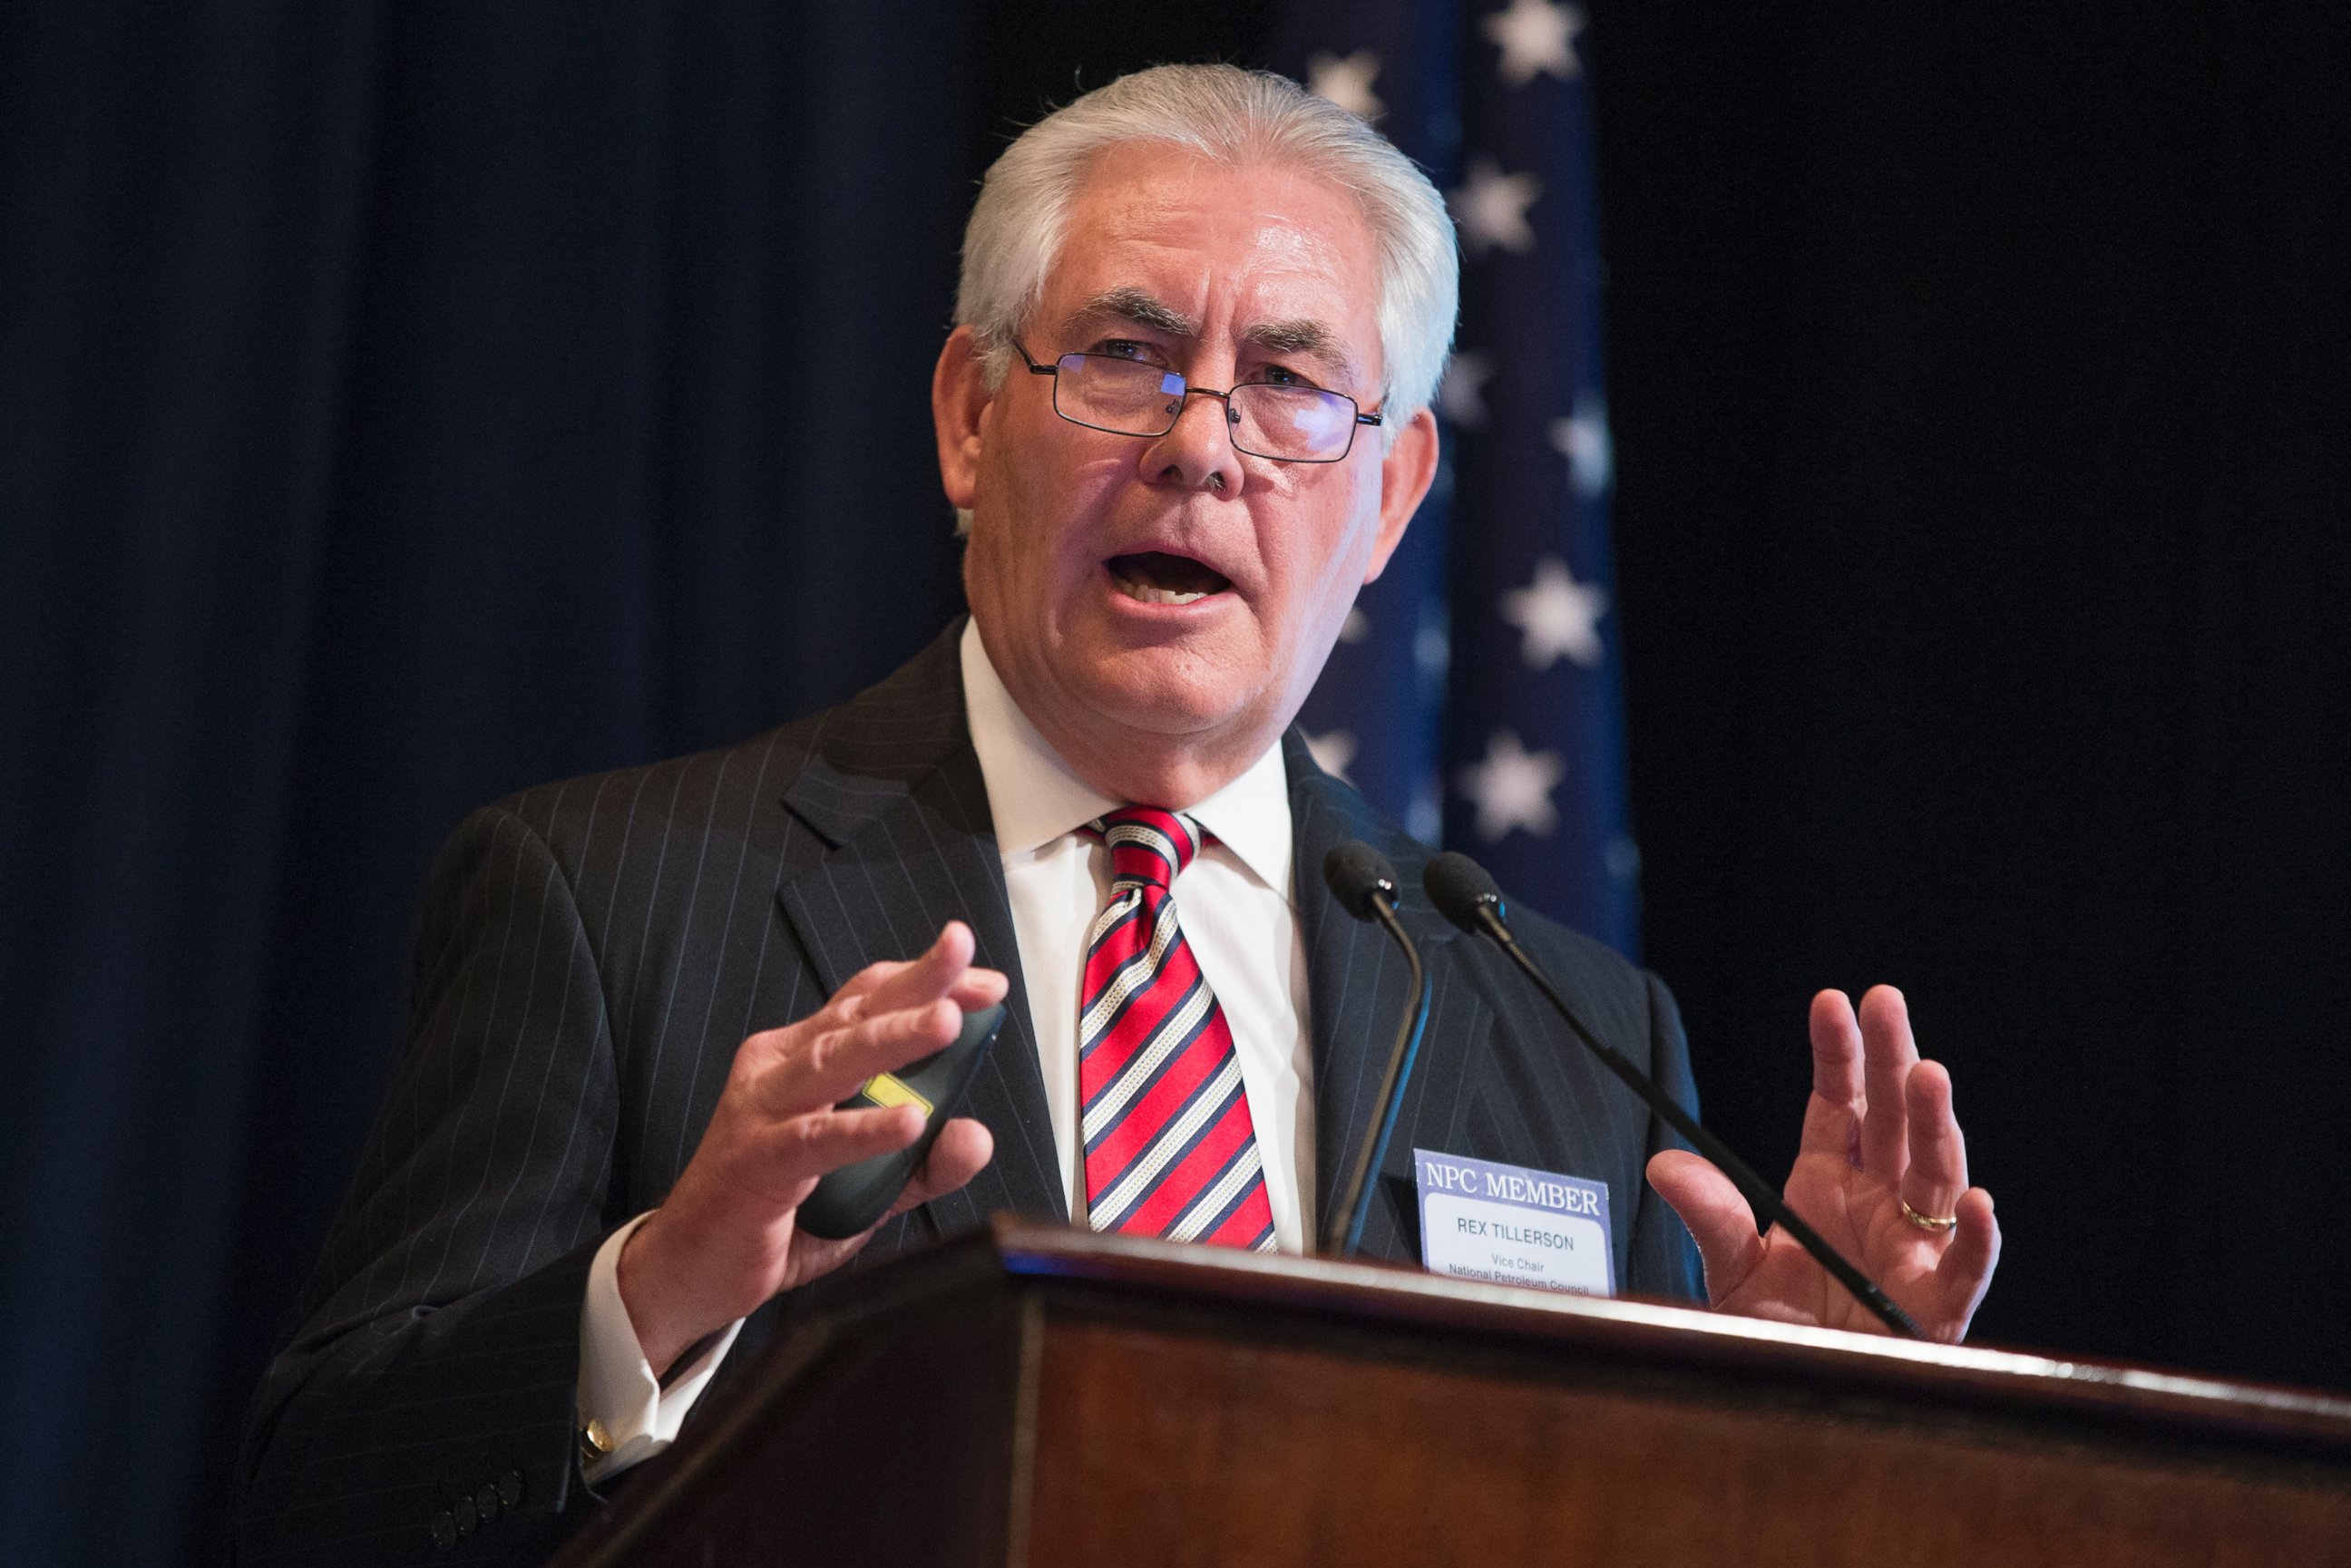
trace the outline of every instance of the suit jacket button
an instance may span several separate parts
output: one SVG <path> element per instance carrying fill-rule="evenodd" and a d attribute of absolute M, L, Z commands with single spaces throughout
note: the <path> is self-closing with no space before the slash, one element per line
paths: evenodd
<path fill-rule="evenodd" d="M 454 1518 L 450 1511 L 444 1510 L 435 1514 L 432 1521 L 431 1531 L 436 1549 L 446 1551 L 454 1547 L 459 1540 L 459 1533 Z"/>
<path fill-rule="evenodd" d="M 494 1482 L 486 1481 L 477 1488 L 474 1500 L 479 1521 L 486 1524 L 495 1520 L 502 1511 L 499 1491 Z"/>
<path fill-rule="evenodd" d="M 518 1468 L 510 1469 L 496 1481 L 498 1493 L 505 1509 L 511 1510 L 520 1505 L 525 1490 L 525 1477 Z"/>
<path fill-rule="evenodd" d="M 475 1506 L 471 1497 L 461 1495 L 452 1506 L 451 1511 L 460 1537 L 469 1535 L 477 1523 Z"/>

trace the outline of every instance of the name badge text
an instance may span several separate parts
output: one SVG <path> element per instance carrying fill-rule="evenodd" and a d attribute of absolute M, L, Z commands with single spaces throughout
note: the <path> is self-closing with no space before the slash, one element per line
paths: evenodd
<path fill-rule="evenodd" d="M 1415 1149 L 1425 1266 L 1432 1272 L 1452 1277 L 1604 1296 L 1614 1293 L 1606 1184 L 1521 1167 Z"/>

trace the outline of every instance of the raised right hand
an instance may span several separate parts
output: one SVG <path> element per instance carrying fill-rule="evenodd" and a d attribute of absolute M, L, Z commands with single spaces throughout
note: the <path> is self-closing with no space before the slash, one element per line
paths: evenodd
<path fill-rule="evenodd" d="M 630 1237 L 618 1261 L 617 1284 L 647 1360 L 659 1376 L 685 1349 L 779 1293 L 837 1268 L 864 1245 L 873 1232 L 830 1242 L 799 1232 L 797 1208 L 828 1171 L 907 1147 L 922 1134 L 924 1114 L 914 1106 L 840 1111 L 832 1108 L 875 1073 L 897 1069 L 952 1043 L 964 1013 L 1003 1001 L 1009 985 L 1002 972 L 971 967 L 975 937 L 962 922 L 949 922 L 930 949 L 911 962 L 874 964 L 855 976 L 817 1012 L 793 1024 L 749 1036 L 739 1047 L 717 1105 L 691 1160 L 664 1204 Z M 893 1215 L 965 1185 L 991 1157 L 992 1135 L 974 1119 L 950 1119 L 889 1214 Z"/>

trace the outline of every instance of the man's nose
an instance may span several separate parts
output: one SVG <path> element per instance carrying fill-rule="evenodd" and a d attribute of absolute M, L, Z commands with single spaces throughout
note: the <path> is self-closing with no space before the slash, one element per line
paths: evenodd
<path fill-rule="evenodd" d="M 1143 455 L 1144 474 L 1155 482 L 1212 491 L 1228 496 L 1238 493 L 1244 483 L 1244 470 L 1230 438 L 1230 406 L 1225 397 L 1196 388 L 1187 388 L 1183 406 L 1171 431 L 1148 444 Z"/>

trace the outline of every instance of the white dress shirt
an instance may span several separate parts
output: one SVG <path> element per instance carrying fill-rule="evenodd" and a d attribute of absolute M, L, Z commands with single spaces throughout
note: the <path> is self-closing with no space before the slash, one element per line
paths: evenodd
<path fill-rule="evenodd" d="M 1142 802 L 1182 810 L 1211 836 L 1172 889 L 1183 931 L 1229 1023 L 1259 1147 L 1279 1249 L 1301 1254 L 1313 1229 L 1314 1151 L 1306 955 L 1294 904 L 1293 841 L 1285 768 L 1278 743 L 1225 788 L 1200 802 Z M 1019 708 L 986 655 L 975 623 L 967 623 L 960 649 L 968 727 L 988 798 L 1064 1188 L 1073 1220 L 1087 1208 L 1079 1130 L 1077 1032 L 1086 936 L 1109 897 L 1109 855 L 1099 841 L 1077 830 L 1125 802 L 1103 795 L 1075 775 Z M 666 1447 L 741 1329 L 734 1323 L 663 1389 L 643 1354 L 617 1288 L 617 1256 L 642 1216 L 607 1239 L 593 1260 L 583 1308 L 579 1404 L 582 1425 L 593 1420 L 611 1448 L 585 1470 L 591 1482 L 608 1478 Z"/>
<path fill-rule="evenodd" d="M 1293 848 L 1286 773 L 1278 743 L 1225 788 L 1199 802 L 1177 806 L 1212 837 L 1171 888 L 1182 929 L 1230 1026 L 1260 1155 L 1279 1248 L 1292 1254 L 1305 1251 L 1313 1187 L 1311 1039 L 1307 1024 L 1307 959 L 1292 899 Z M 1110 855 L 1098 840 L 1077 830 L 1125 802 L 1105 796 L 1080 779 L 1043 739 L 1004 687 L 983 650 L 975 622 L 967 624 L 960 646 L 967 718 L 988 796 L 1070 1214 L 1078 1220 L 1087 1210 L 1079 1133 L 1077 1032 L 1086 937 L 1109 899 Z"/>

